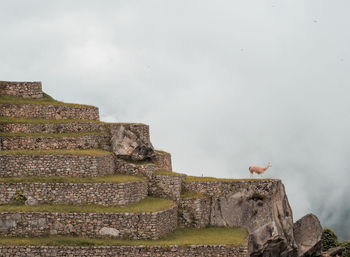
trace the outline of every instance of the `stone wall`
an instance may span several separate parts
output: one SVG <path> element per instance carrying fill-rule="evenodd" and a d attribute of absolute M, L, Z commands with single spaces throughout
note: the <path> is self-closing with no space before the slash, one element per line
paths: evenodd
<path fill-rule="evenodd" d="M 37 200 L 39 204 L 45 203 L 54 204 L 58 203 L 65 204 L 88 204 L 111 205 L 119 205 L 123 206 L 138 202 L 147 196 L 147 183 L 143 181 L 133 181 L 135 182 L 117 183 L 0 183 L 0 204 L 8 204 L 14 202 L 16 193 L 21 193 L 28 198 L 30 196 Z"/>
<path fill-rule="evenodd" d="M 100 155 L 93 156 L 87 155 L 2 155 L 0 150 L 0 177 L 15 177 L 38 176 L 48 177 L 49 176 L 87 177 L 94 177 L 108 175 L 114 173 L 115 167 L 114 159 L 112 154 Z"/>
<path fill-rule="evenodd" d="M 0 123 L 0 132 L 23 133 L 73 133 L 82 132 L 101 131 L 101 132 L 106 130 L 103 124 L 92 122 L 77 122 L 52 124 L 52 123 L 41 124 L 25 123 L 13 123 L 7 122 L 9 123 Z"/>
<path fill-rule="evenodd" d="M 0 137 L 0 150 L 44 150 L 67 149 L 89 149 L 98 148 L 106 150 L 110 150 L 109 143 L 110 145 L 109 137 L 108 135 L 100 134 L 94 135 L 88 135 L 84 136 L 78 135 L 74 137 L 60 137 L 40 136 L 34 137 L 36 136 L 16 137 L 12 136 L 8 137 Z"/>
<path fill-rule="evenodd" d="M 103 257 L 177 257 L 181 256 L 186 257 L 202 256 L 203 257 L 248 257 L 247 247 L 238 247 L 222 245 L 191 245 L 187 247 L 184 247 L 172 245 L 173 246 L 93 246 L 89 247 L 59 246 L 0 246 L 0 255 L 6 257 L 16 257 L 20 256 L 33 257 L 53 257 L 51 256 L 60 257 L 79 257 L 83 256 L 90 257 L 94 257 L 96 256 Z"/>
<path fill-rule="evenodd" d="M 211 205 L 211 201 L 209 197 L 204 197 L 200 198 L 183 198 L 179 201 L 178 222 L 179 227 L 187 227 L 204 228 L 210 224 Z"/>
<path fill-rule="evenodd" d="M 56 119 L 78 119 L 95 120 L 99 120 L 99 111 L 97 107 L 81 105 L 44 105 L 22 104 L 10 104 L 0 103 L 0 116 L 8 117 L 23 118 L 33 118 Z"/>
<path fill-rule="evenodd" d="M 171 158 L 171 154 L 163 151 L 155 151 L 156 155 L 155 156 L 155 160 L 157 163 L 159 167 L 159 170 L 168 171 L 172 171 L 172 165 Z"/>
<path fill-rule="evenodd" d="M 0 236 L 8 236 L 12 237 L 31 236 L 60 235 L 72 235 L 92 237 L 111 237 L 135 239 L 158 239 L 174 231 L 177 226 L 177 207 L 175 206 L 170 209 L 152 213 L 56 213 L 34 212 L 4 212 L 0 213 Z"/>
<path fill-rule="evenodd" d="M 183 178 L 187 175 L 178 175 L 175 173 L 172 175 L 157 175 L 153 174 L 151 179 L 149 181 L 149 194 L 155 196 L 168 199 L 171 199 L 177 202 L 180 198 L 182 187 L 182 182 Z"/>
<path fill-rule="evenodd" d="M 41 82 L 18 82 L 0 81 L 0 94 L 18 97 L 27 98 L 31 98 L 36 99 L 41 98 L 43 97 L 42 86 Z"/>
<path fill-rule="evenodd" d="M 115 158 L 116 173 L 120 174 L 124 174 L 138 176 L 142 176 L 151 177 L 153 173 L 159 169 L 157 165 L 158 164 L 156 164 L 152 162 L 139 162 L 127 161 L 119 158 Z"/>

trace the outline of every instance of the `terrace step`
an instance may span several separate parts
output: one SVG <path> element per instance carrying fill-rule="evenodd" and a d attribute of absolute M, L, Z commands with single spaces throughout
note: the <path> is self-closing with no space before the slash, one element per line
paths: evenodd
<path fill-rule="evenodd" d="M 136 239 L 158 239 L 174 231 L 177 226 L 177 206 L 170 201 L 162 200 L 167 202 L 163 203 L 161 210 L 147 212 L 145 207 L 141 208 L 141 211 L 134 212 L 116 211 L 107 208 L 97 211 L 97 206 L 90 206 L 92 212 L 79 211 L 79 206 L 75 209 L 70 206 L 71 211 L 65 213 L 66 207 L 58 205 L 53 205 L 58 210 L 52 211 L 40 211 L 41 205 L 25 207 L 28 211 L 23 211 L 17 206 L 10 207 L 6 206 L 1 206 L 0 219 L 0 236 L 17 237 L 39 236 L 54 235 L 70 235 L 102 238 L 100 237 L 106 237 Z M 134 206 L 140 205 L 149 206 L 148 198 Z"/>
<path fill-rule="evenodd" d="M 108 134 L 103 134 L 99 132 L 87 132 L 85 133 L 71 133 L 49 134 L 39 134 L 9 133 L 0 133 L 0 150 L 4 151 L 17 150 L 46 150 L 69 149 L 100 149 L 109 150 L 110 140 Z"/>
<path fill-rule="evenodd" d="M 6 151 L 0 151 L 0 177 L 19 177 L 36 176 L 49 177 L 53 176 L 72 177 L 95 177 L 113 174 L 115 170 L 115 165 L 112 153 L 96 149 L 90 150 L 50 150 L 52 151 L 43 150 Z"/>
<path fill-rule="evenodd" d="M 5 103 L 0 103 L 0 116 L 4 117 L 25 118 L 32 118 L 55 119 L 76 119 L 95 120 L 99 120 L 99 112 L 98 108 L 93 106 L 77 105 L 59 105 L 55 103 L 49 104 L 27 104 Z"/>
<path fill-rule="evenodd" d="M 124 206 L 139 202 L 147 196 L 147 182 L 140 178 L 123 176 L 119 178 L 118 176 L 108 176 L 108 177 L 93 179 L 65 179 L 55 178 L 51 179 L 45 178 L 9 179 L 0 179 L 0 204 L 10 204 L 16 202 L 16 195 L 19 194 L 27 199 L 34 198 L 38 204 L 95 204 L 109 206 Z M 121 179 L 119 183 L 118 179 Z"/>
<path fill-rule="evenodd" d="M 171 156 L 169 153 L 162 151 L 156 150 L 155 152 L 156 156 L 154 161 L 137 161 L 127 160 L 120 158 L 115 158 L 116 173 L 121 174 L 125 174 L 139 176 L 145 176 L 152 179 L 152 174 L 157 171 L 172 171 Z"/>
<path fill-rule="evenodd" d="M 58 120 L 36 119 L 30 119 L 8 118 L 0 118 L 0 132 L 23 133 L 75 133 L 79 132 L 106 131 L 104 124 L 99 122 L 84 120 Z"/>

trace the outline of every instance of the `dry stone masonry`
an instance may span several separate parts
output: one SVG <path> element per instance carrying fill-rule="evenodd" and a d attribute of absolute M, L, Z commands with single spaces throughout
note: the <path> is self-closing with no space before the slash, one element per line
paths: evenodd
<path fill-rule="evenodd" d="M 118 205 L 123 206 L 139 202 L 147 196 L 147 183 L 144 181 L 133 181 L 135 182 L 117 183 L 0 183 L 0 204 L 8 204 L 14 202 L 15 200 L 16 193 L 21 193 L 28 198 L 29 196 L 35 198 L 40 203 L 47 203 L 54 204 L 58 203 L 77 204 L 96 204 L 108 206 Z"/>
<path fill-rule="evenodd" d="M 0 177 L 19 177 L 36 176 L 49 177 L 53 176 L 74 177 L 96 177 L 100 176 L 111 175 L 115 173 L 115 162 L 112 154 L 94 155 L 63 155 L 58 154 L 54 155 L 46 154 L 25 154 L 27 155 L 19 154 L 4 154 L 3 156 L 0 150 Z"/>
<path fill-rule="evenodd" d="M 107 175 L 125 177 L 129 175 L 143 177 L 141 181 L 79 183 L 39 182 L 9 182 L 4 178 L 0 184 L 0 204 L 11 204 L 19 194 L 27 198 L 26 203 L 32 205 L 48 204 L 126 206 L 138 203 L 149 196 L 171 200 L 169 207 L 159 211 L 147 212 L 98 212 L 94 210 L 87 212 L 78 211 L 74 212 L 12 211 L 0 211 L 0 236 L 13 237 L 30 237 L 58 235 L 103 238 L 147 239 L 152 240 L 161 238 L 170 234 L 178 227 L 201 229 L 210 226 L 243 227 L 249 232 L 247 243 L 241 247 L 234 247 L 229 245 L 153 246 L 0 246 L 0 256 L 12 257 L 19 256 L 71 256 L 75 257 L 112 256 L 154 257 L 161 256 L 170 257 L 181 256 L 185 257 L 206 256 L 254 257 L 281 256 L 286 257 L 317 256 L 320 251 L 319 239 L 320 225 L 316 216 L 307 216 L 293 225 L 293 218 L 283 184 L 280 180 L 223 180 L 187 177 L 172 171 L 171 155 L 167 152 L 155 150 L 151 142 L 148 125 L 137 123 L 100 123 L 98 107 L 85 105 L 67 104 L 53 100 L 43 93 L 40 82 L 12 82 L 0 81 L 0 178 L 41 177 L 98 177 Z"/>
<path fill-rule="evenodd" d="M 12 237 L 17 236 L 22 236 L 26 237 L 31 236 L 60 235 L 68 235 L 85 236 L 98 238 L 103 237 L 113 237 L 133 239 L 158 239 L 174 231 L 177 226 L 177 207 L 175 206 L 167 210 L 150 213 L 85 213 L 31 212 L 4 212 L 0 213 L 0 235 Z"/>
<path fill-rule="evenodd" d="M 17 97 L 26 98 L 38 99 L 43 97 L 42 86 L 41 82 L 16 82 L 0 81 L 0 94 L 5 95 Z"/>

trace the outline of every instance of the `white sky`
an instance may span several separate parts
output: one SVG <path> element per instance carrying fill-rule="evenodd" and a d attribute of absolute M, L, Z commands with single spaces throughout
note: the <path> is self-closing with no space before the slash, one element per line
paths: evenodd
<path fill-rule="evenodd" d="M 283 179 L 294 214 L 294 221 L 311 211 L 317 215 L 324 225 L 334 228 L 342 238 L 350 239 L 349 171 L 350 119 L 349 113 L 350 43 L 350 2 L 345 0 L 237 0 L 233 1 L 177 0 L 80 1 L 0 0 L 0 80 L 42 81 L 46 92 L 63 101 L 99 105 L 102 120 L 143 122 L 150 125 L 153 144 L 158 148 L 172 153 L 174 170 L 188 174 L 223 177 L 247 177 L 249 165 L 262 165 L 271 160 L 274 165 L 265 176 Z"/>

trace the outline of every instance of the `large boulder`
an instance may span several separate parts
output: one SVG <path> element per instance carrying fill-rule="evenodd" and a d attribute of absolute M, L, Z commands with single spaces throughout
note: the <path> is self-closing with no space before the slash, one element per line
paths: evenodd
<path fill-rule="evenodd" d="M 143 137 L 139 135 L 131 129 L 126 125 L 120 124 L 111 124 L 110 127 L 111 139 L 111 143 L 112 149 L 116 156 L 120 158 L 128 159 L 136 161 L 151 160 L 155 158 L 155 152 L 153 146 L 150 141 L 150 140 Z"/>
<path fill-rule="evenodd" d="M 238 227 L 242 227 L 246 228 L 249 234 L 249 256 L 256 257 L 264 256 L 297 257 L 297 246 L 294 239 L 292 211 L 285 192 L 284 186 L 280 180 L 251 180 L 245 181 L 193 182 L 186 183 L 184 188 L 190 191 L 197 191 L 211 196 L 210 225 L 217 226 Z"/>
<path fill-rule="evenodd" d="M 323 229 L 318 218 L 312 214 L 308 214 L 303 217 L 297 221 L 294 225 L 294 235 L 298 248 L 298 256 L 307 257 L 312 257 L 321 256 L 322 244 L 321 238 L 322 238 Z"/>

